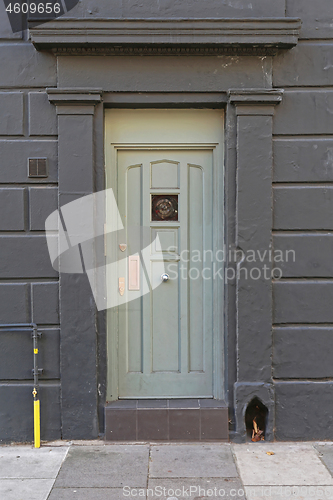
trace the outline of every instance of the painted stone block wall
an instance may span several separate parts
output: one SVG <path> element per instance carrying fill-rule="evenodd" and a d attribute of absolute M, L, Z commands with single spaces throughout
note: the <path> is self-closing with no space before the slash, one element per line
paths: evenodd
<path fill-rule="evenodd" d="M 0 2 L 0 322 L 37 322 L 42 332 L 40 365 L 44 370 L 41 381 L 42 440 L 62 437 L 61 403 L 66 406 L 68 402 L 61 399 L 60 349 L 66 350 L 66 345 L 60 345 L 59 320 L 59 280 L 49 261 L 44 230 L 44 219 L 58 206 L 57 123 L 55 107 L 48 102 L 46 88 L 78 86 L 95 87 L 97 77 L 106 90 L 149 91 L 203 91 L 203 81 L 210 92 L 218 92 L 223 84 L 229 87 L 270 87 L 272 77 L 273 88 L 285 89 L 283 103 L 276 107 L 274 116 L 273 235 L 274 249 L 295 249 L 296 262 L 282 262 L 283 280 L 273 282 L 274 315 L 273 324 L 273 373 L 276 396 L 275 409 L 277 439 L 332 439 L 333 379 L 331 356 L 333 345 L 333 232 L 333 89 L 333 38 L 332 29 L 333 3 L 329 0 L 257 0 L 248 1 L 146 0 L 114 0 L 111 10 L 109 0 L 82 0 L 68 15 L 73 17 L 160 18 L 213 17 L 219 18 L 300 17 L 303 23 L 298 47 L 263 61 L 251 56 L 238 59 L 236 77 L 227 56 L 220 57 L 217 72 L 211 58 L 189 56 L 185 62 L 179 57 L 161 58 L 125 57 L 121 58 L 85 57 L 85 80 L 81 75 L 82 62 L 76 57 L 63 57 L 57 66 L 57 58 L 46 51 L 37 52 L 25 35 L 12 34 L 1 0 Z M 32 364 L 31 341 L 27 333 L 0 333 L 0 441 L 32 441 Z M 39 179 L 28 177 L 28 159 L 32 157 L 48 158 L 48 177 Z M 98 353 L 99 367 L 105 362 L 103 347 L 94 345 Z M 85 434 L 85 421 L 81 420 L 80 435 Z M 68 426 L 66 438 L 70 438 L 72 427 Z M 75 364 L 75 356 L 72 352 L 71 362 Z M 104 432 L 101 419 L 99 432 Z"/>
<path fill-rule="evenodd" d="M 332 439 L 332 400 L 333 390 L 332 375 L 333 329 L 332 300 L 333 296 L 332 196 L 333 168 L 333 90 L 333 32 L 332 28 L 333 4 L 328 0 L 324 0 L 314 3 L 310 0 L 286 0 L 286 16 L 300 17 L 303 22 L 298 46 L 273 58 L 273 86 L 285 89 L 283 102 L 276 110 L 274 125 L 274 170 L 273 174 L 274 208 L 273 239 L 275 248 L 284 251 L 291 248 L 295 250 L 295 262 L 291 261 L 282 263 L 283 279 L 273 283 L 274 313 L 273 342 L 273 373 L 276 395 L 276 438 L 281 440 Z"/>
<path fill-rule="evenodd" d="M 11 33 L 3 2 L 0 2 L 0 213 L 0 323 L 36 322 L 41 330 L 39 365 L 44 370 L 41 379 L 41 439 L 55 439 L 61 437 L 60 400 L 60 367 L 59 362 L 60 344 L 59 335 L 58 276 L 51 266 L 44 231 L 45 218 L 58 206 L 57 183 L 57 132 L 55 111 L 46 98 L 45 87 L 56 85 L 56 59 L 50 54 L 38 53 L 29 42 L 20 35 Z M 29 332 L 0 332 L 0 442 L 17 441 L 33 441 L 32 370 L 33 365 L 32 340 Z M 44 178 L 33 178 L 28 176 L 28 158 L 47 158 L 48 176 Z"/>

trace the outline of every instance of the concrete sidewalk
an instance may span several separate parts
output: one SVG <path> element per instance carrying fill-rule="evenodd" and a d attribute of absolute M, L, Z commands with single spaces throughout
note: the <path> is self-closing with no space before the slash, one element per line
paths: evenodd
<path fill-rule="evenodd" d="M 181 500 L 189 498 L 196 500 L 215 499 L 280 500 L 291 498 L 295 500 L 308 500 L 333 499 L 333 443 L 251 443 L 245 444 L 197 443 L 161 444 L 157 443 L 127 444 L 106 444 L 100 440 L 95 442 L 49 443 L 40 449 L 34 449 L 30 446 L 0 446 L 0 500 L 120 500 L 138 498 Z"/>

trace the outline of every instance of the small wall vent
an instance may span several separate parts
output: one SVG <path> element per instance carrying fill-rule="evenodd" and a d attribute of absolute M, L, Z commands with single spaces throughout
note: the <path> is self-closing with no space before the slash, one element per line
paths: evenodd
<path fill-rule="evenodd" d="M 28 176 L 31 177 L 47 177 L 47 159 L 45 158 L 29 158 L 28 161 Z"/>

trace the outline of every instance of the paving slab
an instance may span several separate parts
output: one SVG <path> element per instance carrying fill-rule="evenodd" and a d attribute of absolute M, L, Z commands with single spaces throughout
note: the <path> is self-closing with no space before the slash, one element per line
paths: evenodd
<path fill-rule="evenodd" d="M 245 492 L 240 480 L 236 478 L 213 478 L 193 478 L 171 479 L 149 479 L 148 484 L 148 499 L 169 498 L 177 498 L 177 500 L 196 499 L 205 500 L 209 498 L 228 500 L 236 499 L 245 500 Z M 133 497 L 130 493 L 129 498 Z"/>
<path fill-rule="evenodd" d="M 55 479 L 0 479 L 0 498 L 3 500 L 43 500 L 47 499 Z"/>
<path fill-rule="evenodd" d="M 107 488 L 128 486 L 139 487 L 145 487 L 147 482 L 149 449 L 149 445 L 107 445 L 105 446 L 73 446 L 69 451 L 67 458 L 60 471 L 55 483 L 55 487 L 78 488 Z"/>
<path fill-rule="evenodd" d="M 10 447 L 5 446 L 0 448 L 0 479 L 15 479 L 19 478 L 36 479 L 55 479 L 58 473 L 60 467 L 68 452 L 68 447 L 57 448 L 47 447 L 36 449 L 30 446 L 14 446 Z"/>
<path fill-rule="evenodd" d="M 47 500 L 126 500 L 126 497 L 123 496 L 123 489 L 115 488 L 54 488 Z"/>
<path fill-rule="evenodd" d="M 333 475 L 333 443 L 329 443 L 331 444 L 317 445 L 315 447 L 319 454 L 319 456 L 332 475 Z"/>
<path fill-rule="evenodd" d="M 237 461 L 238 467 L 242 481 L 245 486 L 257 486 L 266 485 L 273 486 L 277 485 L 294 486 L 300 486 L 304 485 L 315 486 L 333 485 L 333 478 L 319 458 L 318 453 L 311 444 L 269 443 L 251 443 L 249 444 L 234 444 L 233 448 Z M 267 452 L 273 452 L 275 455 L 268 455 Z"/>
<path fill-rule="evenodd" d="M 205 478 L 210 477 L 218 477 L 223 478 L 234 477 L 238 477 L 238 475 L 229 444 L 193 444 L 189 445 L 179 444 L 162 446 L 152 446 L 149 470 L 151 478 L 166 478 L 201 477 Z"/>

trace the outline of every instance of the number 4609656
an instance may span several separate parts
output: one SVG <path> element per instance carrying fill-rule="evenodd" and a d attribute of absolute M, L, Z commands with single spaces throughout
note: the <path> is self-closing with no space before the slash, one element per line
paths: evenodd
<path fill-rule="evenodd" d="M 42 14 L 44 13 L 49 14 L 59 14 L 61 11 L 61 6 L 59 2 L 54 4 L 50 2 L 45 3 L 39 2 L 41 3 L 13 3 L 15 4 L 10 3 L 6 8 L 6 11 L 11 14 L 25 14 L 29 13 L 33 14 L 37 13 Z"/>

